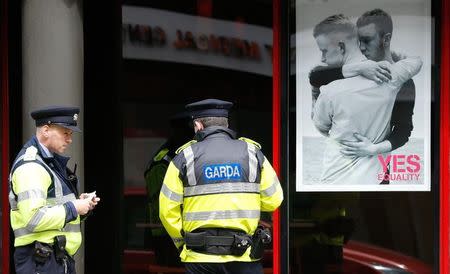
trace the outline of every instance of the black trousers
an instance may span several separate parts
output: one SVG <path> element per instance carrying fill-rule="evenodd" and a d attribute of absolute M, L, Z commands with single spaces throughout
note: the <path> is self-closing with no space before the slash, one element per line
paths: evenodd
<path fill-rule="evenodd" d="M 225 263 L 185 263 L 186 270 L 186 274 L 263 274 L 263 270 L 262 266 L 260 262 L 229 262 Z"/>
<path fill-rule="evenodd" d="M 65 273 L 70 274 L 76 274 L 75 263 L 72 257 L 68 256 L 67 265 L 67 272 L 65 272 L 65 266 L 61 263 L 57 261 L 54 252 L 52 254 L 45 263 L 39 263 L 35 261 L 34 256 L 34 244 L 18 247 L 15 248 L 14 257 L 15 270 L 17 274 L 61 274 Z"/>

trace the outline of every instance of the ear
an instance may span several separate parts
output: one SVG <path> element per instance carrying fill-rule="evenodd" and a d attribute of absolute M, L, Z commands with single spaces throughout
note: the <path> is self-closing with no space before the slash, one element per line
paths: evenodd
<path fill-rule="evenodd" d="M 204 129 L 204 127 L 202 123 L 198 121 L 194 121 L 194 130 L 195 128 L 198 132 L 199 131 L 203 129 Z"/>
<path fill-rule="evenodd" d="M 392 35 L 391 33 L 386 33 L 383 37 L 383 45 L 385 48 L 391 45 L 390 44 L 390 43 Z"/>
<path fill-rule="evenodd" d="M 48 125 L 43 125 L 42 128 L 42 135 L 46 138 L 50 137 L 49 136 L 50 128 Z"/>
<path fill-rule="evenodd" d="M 342 55 L 344 55 L 346 50 L 346 47 L 344 42 L 343 41 L 339 41 L 338 44 L 338 46 Z"/>

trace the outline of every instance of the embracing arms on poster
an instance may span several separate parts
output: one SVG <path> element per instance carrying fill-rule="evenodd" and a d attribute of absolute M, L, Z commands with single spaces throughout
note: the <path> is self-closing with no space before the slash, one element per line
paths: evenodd
<path fill-rule="evenodd" d="M 409 57 L 409 58 L 401 60 L 393 64 L 386 64 L 387 68 L 391 71 L 392 80 L 383 84 L 391 87 L 388 89 L 394 90 L 397 94 L 403 84 L 417 74 L 420 70 L 422 66 L 422 61 L 420 57 Z M 329 98 L 325 91 L 333 87 L 329 85 L 322 87 L 316 102 L 313 106 L 313 113 L 312 117 L 314 124 L 320 133 L 325 136 L 328 136 L 328 132 L 331 128 L 333 115 L 332 98 Z M 383 149 L 389 149 L 388 145 Z"/>
<path fill-rule="evenodd" d="M 414 81 L 410 78 L 401 88 L 397 95 L 395 103 L 393 108 L 391 122 L 391 132 L 387 139 L 377 144 L 372 143 L 369 139 L 359 133 L 355 133 L 355 139 L 359 141 L 344 144 L 342 153 L 348 156 L 361 156 L 374 155 L 389 152 L 403 146 L 409 141 L 413 127 L 413 122 L 412 118 L 414 110 L 415 100 L 416 94 Z M 387 82 L 391 80 L 389 65 L 385 63 L 387 61 L 377 62 L 369 60 L 363 62 L 348 64 L 341 67 L 318 66 L 311 70 L 309 77 L 310 83 L 312 87 L 312 110 L 314 109 L 314 105 L 320 93 L 320 87 L 333 81 L 359 75 L 372 80 L 377 81 L 377 79 Z M 393 52 L 392 57 L 393 61 L 397 62 L 403 59 L 407 59 L 409 57 Z M 413 56 L 412 61 L 421 59 Z M 313 110 L 310 117 L 313 118 Z"/>

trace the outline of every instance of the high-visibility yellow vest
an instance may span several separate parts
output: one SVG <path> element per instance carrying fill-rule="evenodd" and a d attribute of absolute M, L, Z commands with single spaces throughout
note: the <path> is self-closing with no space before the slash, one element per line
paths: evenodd
<path fill-rule="evenodd" d="M 55 236 L 62 235 L 66 235 L 66 249 L 69 255 L 75 254 L 82 242 L 82 237 L 80 227 L 80 216 L 65 225 L 65 219 L 66 213 L 63 204 L 68 201 L 77 199 L 74 194 L 63 195 L 63 189 L 61 180 L 58 176 L 43 160 L 37 153 L 37 149 L 33 146 L 26 148 L 26 152 L 15 161 L 11 170 L 10 177 L 10 185 L 9 200 L 11 209 L 10 214 L 10 219 L 15 238 L 14 246 L 23 246 L 37 241 L 50 244 L 53 244 Z M 54 189 L 54 195 L 50 196 L 49 189 L 53 183 Z M 16 167 L 21 161 L 25 161 L 20 166 Z"/>
<path fill-rule="evenodd" d="M 258 225 L 261 211 L 273 211 L 280 205 L 283 199 L 283 191 L 274 170 L 262 153 L 258 144 L 247 140 L 235 140 L 230 129 L 215 127 L 205 129 L 207 137 L 199 142 L 192 142 L 178 150 L 178 154 L 169 165 L 160 194 L 160 217 L 163 224 L 177 248 L 183 247 L 180 257 L 183 262 L 210 262 L 253 261 L 249 256 L 250 248 L 241 256 L 225 255 L 214 255 L 196 252 L 187 248 L 184 244 L 183 233 L 206 228 L 224 228 L 242 231 L 250 235 L 254 233 Z"/>

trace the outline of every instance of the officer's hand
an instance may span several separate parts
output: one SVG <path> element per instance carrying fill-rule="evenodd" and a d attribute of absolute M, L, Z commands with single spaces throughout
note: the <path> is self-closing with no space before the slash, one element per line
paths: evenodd
<path fill-rule="evenodd" d="M 90 210 L 93 210 L 100 200 L 100 198 L 98 197 L 96 197 L 91 200 L 90 201 Z"/>
<path fill-rule="evenodd" d="M 92 201 L 85 199 L 77 199 L 71 202 L 74 204 L 74 205 L 78 214 L 80 215 L 84 215 L 87 214 L 90 209 L 90 202 Z"/>
<path fill-rule="evenodd" d="M 83 193 L 78 197 L 81 199 L 85 199 L 90 201 L 90 209 L 88 210 L 93 210 L 100 200 L 100 198 L 96 196 L 96 191 L 89 193 Z"/>

